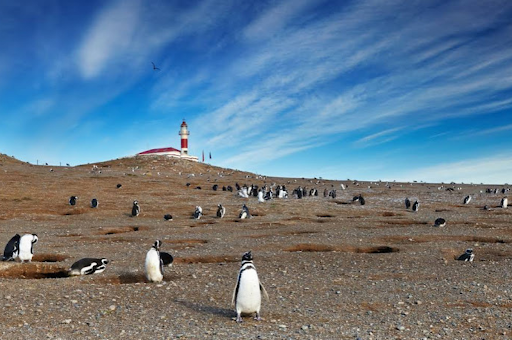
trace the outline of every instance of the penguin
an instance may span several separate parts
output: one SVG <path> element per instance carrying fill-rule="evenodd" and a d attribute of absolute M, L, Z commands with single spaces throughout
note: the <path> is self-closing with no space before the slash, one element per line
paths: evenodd
<path fill-rule="evenodd" d="M 131 215 L 133 216 L 131 217 L 135 217 L 139 215 L 140 213 L 141 208 L 140 207 L 137 200 L 136 199 L 133 203 L 132 211 Z"/>
<path fill-rule="evenodd" d="M 172 221 L 173 219 L 172 215 L 170 214 L 165 214 L 164 216 L 164 220 L 168 221 Z"/>
<path fill-rule="evenodd" d="M 365 205 L 365 200 L 362 195 L 359 195 L 359 201 L 360 205 Z"/>
<path fill-rule="evenodd" d="M 156 240 L 154 244 L 151 249 L 147 253 L 145 263 L 145 267 L 146 277 L 149 282 L 161 282 L 163 279 L 163 263 L 161 259 L 159 250 L 162 242 L 160 240 Z"/>
<path fill-rule="evenodd" d="M 78 197 L 76 196 L 71 196 L 69 199 L 69 205 L 74 206 L 76 205 Z"/>
<path fill-rule="evenodd" d="M 509 198 L 505 197 L 503 199 L 502 197 L 500 204 L 502 209 L 503 208 L 507 208 L 508 206 L 508 199 Z"/>
<path fill-rule="evenodd" d="M 237 282 L 233 293 L 232 302 L 235 306 L 235 310 L 237 314 L 236 321 L 240 323 L 242 320 L 241 313 L 245 314 L 256 313 L 255 320 L 261 320 L 260 316 L 261 300 L 261 294 L 263 294 L 268 301 L 268 295 L 264 287 L 259 280 L 257 272 L 253 262 L 254 261 L 250 250 L 243 255 L 241 267 L 239 271 Z"/>
<path fill-rule="evenodd" d="M 419 210 L 419 202 L 416 200 L 413 205 L 412 208 L 412 209 L 414 212 L 418 212 Z"/>
<path fill-rule="evenodd" d="M 74 262 L 68 272 L 68 276 L 72 276 L 87 275 L 99 273 L 103 272 L 106 268 L 106 265 L 110 262 L 105 258 L 84 258 Z"/>
<path fill-rule="evenodd" d="M 193 215 L 194 219 L 198 219 L 197 220 L 201 218 L 202 214 L 202 208 L 200 206 L 196 206 L 195 211 Z"/>
<path fill-rule="evenodd" d="M 218 204 L 217 217 L 222 218 L 224 217 L 225 213 L 225 207 L 222 206 L 222 204 Z"/>
<path fill-rule="evenodd" d="M 264 197 L 263 191 L 261 190 L 259 190 L 258 193 L 258 202 L 261 203 L 265 202 Z"/>
<path fill-rule="evenodd" d="M 18 257 L 19 249 L 20 236 L 21 235 L 17 234 L 11 238 L 5 247 L 3 256 L 2 261 L 12 261 L 14 260 Z"/>
<path fill-rule="evenodd" d="M 354 196 L 352 200 L 354 202 L 355 202 L 359 201 L 360 197 L 360 195 L 358 196 Z"/>
<path fill-rule="evenodd" d="M 457 260 L 464 261 L 473 262 L 475 256 L 472 249 L 467 249 L 464 254 L 460 255 L 457 259 Z"/>
<path fill-rule="evenodd" d="M 173 256 L 170 254 L 166 252 L 160 252 L 160 258 L 164 267 L 172 267 L 173 261 Z"/>
<path fill-rule="evenodd" d="M 406 197 L 405 201 L 405 205 L 406 209 L 409 209 L 411 206 L 411 202 L 408 197 L 407 199 Z"/>
<path fill-rule="evenodd" d="M 468 205 L 471 200 L 471 196 L 469 195 L 465 197 L 463 202 L 466 206 L 467 203 Z"/>
<path fill-rule="evenodd" d="M 240 219 L 250 218 L 251 216 L 249 212 L 249 211 L 248 207 L 244 204 L 240 213 L 239 216 Z"/>
<path fill-rule="evenodd" d="M 218 185 L 216 184 L 214 185 L 213 185 L 212 189 L 215 191 L 217 191 L 218 187 Z"/>
<path fill-rule="evenodd" d="M 118 189 L 122 187 L 122 184 L 117 184 L 116 187 Z"/>
<path fill-rule="evenodd" d="M 446 224 L 446 220 L 442 218 L 437 218 L 435 221 L 434 226 L 437 227 L 444 227 Z"/>
<path fill-rule="evenodd" d="M 21 237 L 19 243 L 19 253 L 18 255 L 22 263 L 26 261 L 31 262 L 33 255 L 33 245 L 38 242 L 38 238 L 36 234 L 26 234 L 22 236 Z"/>
<path fill-rule="evenodd" d="M 97 208 L 98 206 L 98 200 L 95 198 L 94 197 L 91 201 L 91 208 Z"/>

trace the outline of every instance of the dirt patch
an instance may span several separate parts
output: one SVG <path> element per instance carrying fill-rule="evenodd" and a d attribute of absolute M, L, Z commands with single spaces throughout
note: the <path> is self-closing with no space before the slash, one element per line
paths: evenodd
<path fill-rule="evenodd" d="M 102 230 L 101 230 L 96 234 L 101 235 L 111 235 L 124 233 L 135 232 L 142 230 L 146 230 L 149 228 L 145 227 L 133 227 L 129 226 L 129 227 L 109 228 Z"/>
<path fill-rule="evenodd" d="M 48 264 L 38 263 L 16 263 L 3 270 L 0 271 L 0 278 L 25 279 L 38 279 L 59 278 L 63 278 L 68 277 L 67 269 L 62 267 Z"/>
<path fill-rule="evenodd" d="M 208 240 L 200 239 L 185 239 L 181 240 L 166 240 L 165 243 L 174 244 L 204 244 L 208 243 Z"/>
<path fill-rule="evenodd" d="M 328 252 L 337 251 L 336 247 L 328 245 L 320 244 L 297 244 L 297 245 L 284 249 L 284 251 L 291 252 Z"/>
<path fill-rule="evenodd" d="M 399 248 L 384 246 L 355 247 L 353 246 L 336 246 L 320 244 L 299 244 L 294 246 L 284 249 L 284 251 L 293 252 L 328 252 L 337 251 L 341 252 L 362 253 L 375 254 L 388 253 L 399 252 Z"/>
<path fill-rule="evenodd" d="M 67 259 L 69 256 L 58 254 L 35 254 L 32 259 L 33 262 L 51 262 L 49 263 L 61 262 Z"/>
<path fill-rule="evenodd" d="M 423 243 L 427 242 L 450 241 L 474 242 L 485 243 L 510 243 L 511 240 L 500 238 L 480 236 L 453 235 L 429 235 L 407 236 L 402 236 L 397 235 L 393 236 L 386 236 L 373 239 L 380 242 L 403 243 Z"/>
<path fill-rule="evenodd" d="M 216 263 L 235 262 L 239 262 L 240 259 L 238 257 L 228 256 L 215 256 L 211 255 L 213 256 L 193 256 L 191 257 L 175 258 L 173 263 L 188 264 L 211 263 Z"/>
<path fill-rule="evenodd" d="M 316 216 L 320 218 L 332 218 L 336 216 L 329 214 L 328 214 L 317 214 Z"/>

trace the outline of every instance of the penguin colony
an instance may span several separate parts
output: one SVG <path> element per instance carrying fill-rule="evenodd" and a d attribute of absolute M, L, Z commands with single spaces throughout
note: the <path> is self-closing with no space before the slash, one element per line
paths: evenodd
<path fill-rule="evenodd" d="M 268 295 L 258 276 L 251 252 L 249 251 L 242 255 L 242 261 L 233 295 L 232 302 L 235 308 L 237 322 L 242 322 L 242 314 L 255 314 L 255 319 L 260 321 L 261 300 L 262 296 L 268 299 Z M 170 253 L 160 251 L 162 242 L 157 239 L 146 254 L 145 265 L 145 274 L 148 282 L 161 282 L 164 278 L 164 267 L 172 267 L 174 259 Z M 3 261 L 13 261 L 19 258 L 21 262 L 32 262 L 34 244 L 38 243 L 38 236 L 34 234 L 25 234 L 21 236 L 17 234 L 8 241 L 3 254 Z M 281 198 L 288 198 L 288 194 L 284 185 L 278 186 L 274 193 L 273 187 L 241 186 L 236 182 L 239 197 L 247 198 L 254 196 L 258 198 L 258 202 L 263 203 L 276 197 Z M 105 258 L 83 258 L 72 264 L 68 272 L 69 276 L 75 276 L 97 274 L 101 273 L 105 270 L 109 260 Z M 314 188 L 309 190 L 299 187 L 293 191 L 293 196 L 298 199 L 308 196 L 318 196 L 318 190 Z M 472 262 L 475 256 L 472 249 L 468 249 L 456 260 Z M 244 203 L 238 218 L 242 219 L 250 218 L 249 208 Z M 141 210 L 137 200 L 133 201 L 131 216 L 139 216 Z M 324 197 L 336 198 L 336 189 L 324 189 Z M 218 204 L 217 217 L 222 219 L 227 211 L 222 204 Z M 196 206 L 193 216 L 194 219 L 200 219 L 204 213 L 200 206 Z M 365 198 L 360 194 L 353 197 L 352 202 L 357 202 L 365 206 Z M 437 228 L 446 226 L 446 220 L 438 217 L 434 224 Z M 70 196 L 69 205 L 73 206 L 77 205 L 78 196 Z M 505 196 L 500 203 L 501 208 L 507 208 L 509 200 Z M 91 201 L 91 208 L 98 208 L 98 200 L 94 197 Z M 412 206 L 414 212 L 419 212 L 419 203 L 417 199 Z M 468 205 L 471 200 L 471 195 L 464 197 L 463 203 Z M 411 208 L 411 202 L 407 197 L 405 203 L 406 210 Z M 163 218 L 168 221 L 172 220 L 172 215 L 166 214 Z M 222 187 L 222 190 L 232 192 L 232 187 Z M 211 188 L 216 191 L 219 185 L 215 185 Z M 342 183 L 341 187 L 344 191 L 346 188 Z M 118 183 L 117 188 L 122 186 Z"/>

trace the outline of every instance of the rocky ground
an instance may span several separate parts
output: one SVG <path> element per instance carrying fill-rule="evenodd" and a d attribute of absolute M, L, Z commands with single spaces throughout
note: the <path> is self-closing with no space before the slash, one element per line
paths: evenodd
<path fill-rule="evenodd" d="M 506 188 L 502 185 L 428 184 L 422 183 L 379 183 L 260 177 L 252 174 L 190 162 L 158 158 L 131 158 L 75 167 L 31 166 L 2 155 L 0 159 L 0 241 L 4 246 L 14 234 L 35 233 L 39 236 L 32 263 L 0 262 L 0 339 L 382 339 L 512 339 L 512 210 L 497 208 L 503 195 L 484 193 L 487 188 Z M 247 316 L 237 325 L 231 301 L 242 254 L 251 249 L 260 278 L 271 298 L 262 305 L 262 322 Z M 212 190 L 213 184 L 234 186 L 236 182 L 243 184 L 284 184 L 290 189 L 303 185 L 321 191 L 318 197 L 279 199 L 259 204 L 256 198 L 241 199 L 234 193 Z M 174 267 L 166 270 L 164 283 L 147 283 L 144 277 L 144 256 L 157 238 L 163 241 L 162 249 L 175 255 Z M 65 277 L 65 272 L 73 262 L 84 257 L 106 257 L 111 261 L 104 273 L 81 277 Z M 419 213 L 406 210 L 403 203 L 405 196 L 421 202 Z M 476 256 L 473 263 L 454 260 L 468 248 L 473 248 Z M 254 216 L 248 220 L 238 220 L 238 213 L 245 202 Z M 142 213 L 137 218 L 130 217 L 132 201 L 136 199 L 140 202 Z M 202 205 L 204 216 L 199 221 L 191 218 L 195 205 Z M 228 209 L 224 219 L 214 216 L 218 202 Z M 324 188 L 337 188 L 336 199 L 322 197 Z M 445 218 L 448 224 L 442 228 L 432 226 L 437 217 Z M 367 204 L 351 203 L 352 196 L 364 195 Z M 79 197 L 77 206 L 71 207 L 67 201 L 72 194 Z M 92 198 L 100 200 L 98 209 L 88 207 Z M 461 203 L 468 193 L 474 197 L 468 205 Z M 163 221 L 166 213 L 173 214 L 173 221 Z M 492 210 L 482 210 L 488 204 Z"/>

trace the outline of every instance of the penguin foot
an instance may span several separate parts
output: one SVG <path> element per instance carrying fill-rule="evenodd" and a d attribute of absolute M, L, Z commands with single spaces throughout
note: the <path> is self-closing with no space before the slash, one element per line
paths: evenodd
<path fill-rule="evenodd" d="M 236 320 L 237 324 L 238 323 L 244 322 L 243 321 L 241 317 L 241 315 L 237 315 Z"/>
<path fill-rule="evenodd" d="M 261 321 L 262 320 L 259 314 L 258 312 L 254 318 L 254 320 L 259 321 Z"/>

